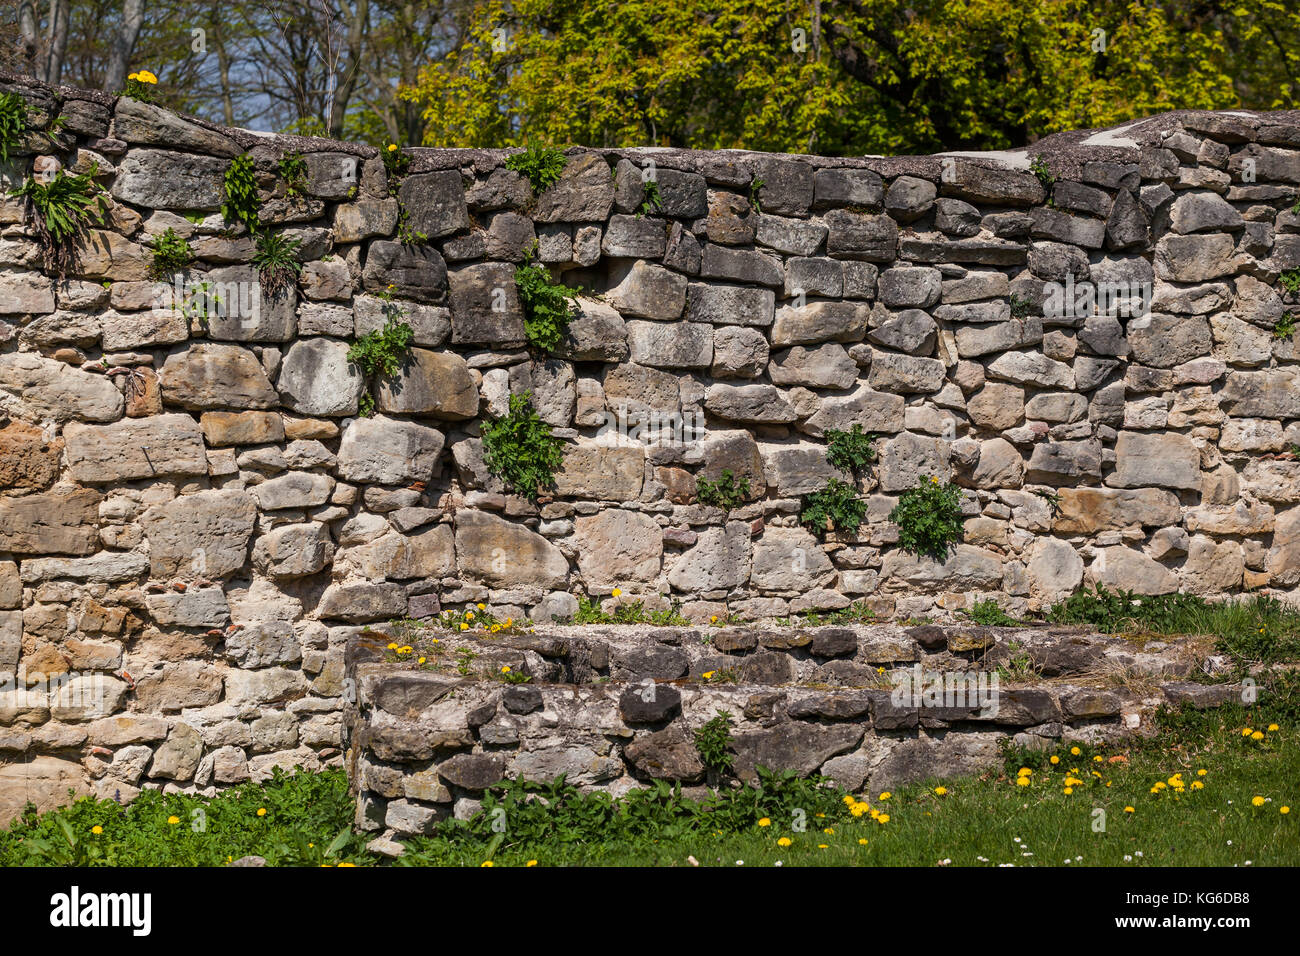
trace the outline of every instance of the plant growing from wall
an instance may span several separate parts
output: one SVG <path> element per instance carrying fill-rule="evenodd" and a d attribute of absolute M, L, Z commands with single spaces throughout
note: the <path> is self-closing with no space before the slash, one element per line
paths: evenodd
<path fill-rule="evenodd" d="M 873 444 L 875 436 L 869 433 L 864 433 L 860 424 L 854 424 L 849 431 L 829 429 L 825 432 L 827 443 L 827 461 L 837 469 L 858 478 L 863 476 L 876 456 Z"/>
<path fill-rule="evenodd" d="M 832 530 L 852 533 L 857 531 L 866 515 L 866 502 L 858 495 L 856 486 L 832 477 L 825 488 L 807 495 L 803 499 L 799 519 L 801 524 L 820 537 Z"/>
<path fill-rule="evenodd" d="M 531 402 L 530 391 L 510 395 L 508 413 L 483 425 L 482 438 L 486 464 L 491 473 L 501 478 L 510 490 L 534 501 L 545 490 L 553 487 L 555 473 L 563 464 L 563 442 L 552 435 L 550 426 L 538 416 Z"/>
<path fill-rule="evenodd" d="M 1273 333 L 1273 338 L 1278 339 L 1284 339 L 1291 338 L 1294 334 L 1296 330 L 1296 323 L 1294 314 L 1291 312 L 1285 312 L 1274 326 Z"/>
<path fill-rule="evenodd" d="M 759 194 L 766 181 L 760 178 L 751 181 L 749 193 L 749 202 L 755 213 L 762 214 L 762 209 Z"/>
<path fill-rule="evenodd" d="M 259 230 L 258 210 L 259 206 L 255 168 L 251 155 L 245 154 L 232 160 L 226 172 L 223 182 L 225 199 L 221 208 L 223 219 L 228 223 L 243 223 L 252 234 Z"/>
<path fill-rule="evenodd" d="M 992 626 L 1015 627 L 1021 626 L 1021 622 L 1005 613 L 995 599 L 990 598 L 975 602 L 965 614 L 973 623 L 983 626 Z"/>
<path fill-rule="evenodd" d="M 360 414 L 364 417 L 370 417 L 374 410 L 373 384 L 380 378 L 393 375 L 398 371 L 414 337 L 414 332 L 410 325 L 400 320 L 405 316 L 395 305 L 384 305 L 385 324 L 382 328 L 373 330 L 356 339 L 347 352 L 347 359 L 357 365 L 366 380 L 366 388 L 360 399 Z"/>
<path fill-rule="evenodd" d="M 716 481 L 710 481 L 703 476 L 698 476 L 696 480 L 696 495 L 698 502 L 706 506 L 717 507 L 729 511 L 742 505 L 750 493 L 750 485 L 748 477 L 742 476 L 737 478 L 730 469 L 723 469 Z"/>
<path fill-rule="evenodd" d="M 388 189 L 390 196 L 396 196 L 402 179 L 408 173 L 412 157 L 405 153 L 394 143 L 389 143 L 386 148 L 381 149 L 380 152 L 387 176 L 388 184 Z"/>
<path fill-rule="evenodd" d="M 1036 177 L 1049 196 L 1058 177 L 1054 175 L 1044 157 L 1040 154 L 1031 161 L 1030 168 L 1031 173 Z"/>
<path fill-rule="evenodd" d="M 1023 319 L 1034 313 L 1034 306 L 1032 302 L 1026 299 L 1021 298 L 1018 294 L 1012 293 L 1009 298 L 1008 303 L 1012 317 L 1016 319 Z"/>
<path fill-rule="evenodd" d="M 960 489 L 950 483 L 940 483 L 937 477 L 926 478 L 922 475 L 916 487 L 903 493 L 888 518 L 899 528 L 899 545 L 908 553 L 941 561 L 945 560 L 953 545 L 962 538 L 963 530 Z"/>
<path fill-rule="evenodd" d="M 643 182 L 643 200 L 637 212 L 637 219 L 662 208 L 662 204 L 657 180 L 650 179 Z"/>
<path fill-rule="evenodd" d="M 253 260 L 258 269 L 263 292 L 270 299 L 279 299 L 293 287 L 303 267 L 298 257 L 301 240 L 279 233 L 261 232 L 256 235 L 256 249 Z"/>
<path fill-rule="evenodd" d="M 279 175 L 285 185 L 285 196 L 290 200 L 301 196 L 307 182 L 307 166 L 301 152 L 292 152 L 285 155 L 280 161 L 278 167 Z"/>
<path fill-rule="evenodd" d="M 505 162 L 506 168 L 521 173 L 529 181 L 532 194 L 535 198 L 557 182 L 567 163 L 567 159 L 559 150 L 552 147 L 542 147 L 534 144 L 527 146 L 523 152 L 510 155 Z"/>
<path fill-rule="evenodd" d="M 1300 268 L 1282 271 L 1279 277 L 1279 281 L 1283 288 L 1288 294 L 1295 295 L 1300 294 Z"/>
<path fill-rule="evenodd" d="M 695 745 L 702 761 L 708 769 L 719 774 L 730 773 L 733 768 L 733 756 L 729 749 L 733 741 L 731 732 L 732 716 L 728 711 L 720 710 L 713 717 L 694 732 Z"/>
<path fill-rule="evenodd" d="M 27 106 L 24 98 L 15 93 L 0 93 L 0 161 L 7 162 L 12 152 L 18 148 L 29 129 L 27 117 Z"/>
<path fill-rule="evenodd" d="M 524 327 L 527 340 L 533 347 L 548 352 L 554 350 L 563 339 L 572 317 L 570 301 L 576 298 L 576 291 L 553 281 L 549 269 L 542 264 L 532 262 L 535 248 L 528 251 L 523 265 L 516 268 L 514 277 L 517 291 L 524 313 Z"/>
<path fill-rule="evenodd" d="M 84 240 L 91 224 L 102 225 L 107 211 L 105 192 L 95 181 L 98 171 L 98 165 L 93 162 L 88 172 L 73 175 L 60 168 L 56 173 L 48 184 L 31 177 L 9 194 L 25 200 L 28 217 L 32 222 L 42 254 L 44 269 L 56 273 L 61 280 L 77 265 L 80 245 Z"/>
<path fill-rule="evenodd" d="M 158 82 L 155 74 L 147 70 L 129 73 L 124 87 L 117 95 L 126 96 L 141 102 L 150 103 L 155 103 L 157 99 L 156 87 Z"/>
<path fill-rule="evenodd" d="M 178 235 L 170 226 L 165 232 L 154 240 L 150 273 L 154 278 L 167 279 L 184 270 L 194 261 L 195 256 L 186 238 Z"/>

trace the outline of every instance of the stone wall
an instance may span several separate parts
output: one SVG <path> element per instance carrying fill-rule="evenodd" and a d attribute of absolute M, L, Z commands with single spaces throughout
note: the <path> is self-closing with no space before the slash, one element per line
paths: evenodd
<path fill-rule="evenodd" d="M 207 787 L 343 759 L 344 644 L 366 623 L 489 602 L 497 615 L 544 622 L 573 613 L 577 594 L 680 606 L 690 619 L 774 617 L 865 601 L 881 616 L 946 615 L 985 595 L 1020 614 L 1092 581 L 1155 593 L 1182 590 L 1211 595 L 1300 582 L 1300 464 L 1286 452 L 1300 437 L 1296 342 L 1272 334 L 1288 308 L 1278 276 L 1300 264 L 1300 115 L 1173 113 L 1118 130 L 1052 136 L 1025 154 L 847 159 L 673 150 L 571 151 L 559 182 L 536 199 L 500 151 L 417 149 L 395 196 L 373 148 L 219 128 L 131 100 L 0 77 L 0 84 L 28 98 L 38 131 L 0 170 L 5 188 L 58 161 L 77 172 L 96 164 L 111 205 L 65 282 L 48 275 L 19 202 L 0 202 L 0 674 L 16 674 L 0 695 L 0 807 L 58 798 L 70 785 L 128 798 L 138 786 Z M 554 494 L 537 503 L 507 493 L 485 467 L 478 423 L 524 389 L 567 446 Z M 824 432 L 856 424 L 881 437 L 861 532 L 818 540 L 798 526 L 799 497 L 827 482 Z M 222 222 L 222 178 L 234 156 L 256 159 L 264 222 L 301 241 L 302 276 L 285 299 L 261 295 L 249 235 Z M 965 488 L 965 540 L 943 564 L 903 554 L 888 515 L 899 493 L 930 475 Z M 513 274 L 535 242 L 540 259 L 584 293 L 566 340 L 551 356 L 528 351 Z M 365 382 L 346 352 L 396 306 L 414 330 L 415 346 L 400 373 L 377 388 L 375 417 L 357 416 Z M 150 277 L 151 245 L 168 227 L 187 237 L 199 257 L 187 280 L 221 292 L 203 321 Z M 696 476 L 716 479 L 725 468 L 748 478 L 752 500 L 730 513 L 694 502 Z M 1085 289 L 1151 296 L 1149 313 L 1125 299 L 1117 316 L 1073 307 Z M 690 442 L 636 433 L 637 414 L 704 426 Z M 287 152 L 304 153 L 306 180 L 292 197 L 276 167 Z M 638 214 L 652 166 L 662 206 Z M 1048 191 L 1029 163 L 1040 152 L 1057 181 Z M 395 239 L 403 227 L 429 238 L 411 246 Z"/>
<path fill-rule="evenodd" d="M 531 634 L 491 638 L 458 633 L 431 643 L 429 634 L 361 634 L 348 644 L 348 674 L 358 690 L 346 716 L 350 776 L 358 796 L 357 824 L 377 834 L 374 850 L 399 853 L 391 838 L 429 832 L 442 818 L 472 816 L 485 789 L 506 777 L 565 782 L 617 795 L 656 780 L 679 783 L 692 795 L 732 777 L 755 785 L 758 767 L 823 775 L 848 791 L 878 793 L 907 783 L 985 771 L 1003 764 L 1003 743 L 1042 751 L 1077 742 L 1122 747 L 1127 736 L 1152 733 L 1152 714 L 1163 705 L 1215 706 L 1241 696 L 1241 685 L 1187 679 L 1209 661 L 1211 670 L 1227 671 L 1196 638 L 1140 643 L 1069 628 L 1014 629 L 948 625 L 779 627 L 739 626 L 721 628 L 539 627 Z M 723 712 L 731 716 L 730 773 L 710 773 L 694 733 Z M 390 637 L 413 641 L 404 663 L 389 650 Z M 504 683 L 502 673 L 527 675 L 527 684 Z"/>

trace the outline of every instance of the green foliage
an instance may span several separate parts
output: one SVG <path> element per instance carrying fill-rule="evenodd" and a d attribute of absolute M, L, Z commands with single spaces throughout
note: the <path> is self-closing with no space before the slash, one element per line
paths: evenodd
<path fill-rule="evenodd" d="M 1279 282 L 1287 293 L 1291 295 L 1295 295 L 1300 294 L 1300 268 L 1283 270 L 1279 277 Z"/>
<path fill-rule="evenodd" d="M 1142 595 L 1120 589 L 1113 591 L 1099 585 L 1094 591 L 1081 590 L 1052 606 L 1046 616 L 1049 623 L 1086 625 L 1105 633 L 1133 631 L 1172 634 L 1200 634 L 1214 636 L 1218 650 L 1240 665 L 1286 661 L 1300 659 L 1300 609 L 1269 596 L 1258 595 L 1233 601 L 1210 602 L 1199 596 L 1186 594 Z"/>
<path fill-rule="evenodd" d="M 277 767 L 267 784 L 244 784 L 209 798 L 145 789 L 129 805 L 84 797 L 67 806 L 39 815 L 30 803 L 20 818 L 0 833 L 0 866 L 222 866 L 245 855 L 263 856 L 271 866 L 373 862 L 365 850 L 366 837 L 352 831 L 354 805 L 343 769 L 287 775 Z"/>
<path fill-rule="evenodd" d="M 545 490 L 554 486 L 554 475 L 563 463 L 563 442 L 552 435 L 550 426 L 538 416 L 532 405 L 530 391 L 510 395 L 508 414 L 482 425 L 482 438 L 486 464 L 491 473 L 501 478 L 510 490 L 534 500 Z"/>
<path fill-rule="evenodd" d="M 380 152 L 387 176 L 389 196 L 396 196 L 402 180 L 408 172 L 411 162 L 410 155 L 400 150 L 396 144 L 390 144 L 385 148 L 381 148 Z"/>
<path fill-rule="evenodd" d="M 1021 626 L 1021 622 L 1005 613 L 996 600 L 990 598 L 975 602 L 965 614 L 973 623 L 984 626 L 1016 627 Z"/>
<path fill-rule="evenodd" d="M 749 192 L 749 202 L 756 214 L 762 214 L 762 210 L 760 196 L 760 191 L 765 184 L 765 180 L 761 178 L 756 178 L 751 181 Z"/>
<path fill-rule="evenodd" d="M 185 270 L 194 260 L 194 253 L 186 238 L 176 234 L 173 228 L 169 227 L 163 234 L 155 239 L 153 246 L 153 255 L 150 271 L 154 278 L 165 279 Z"/>
<path fill-rule="evenodd" d="M 27 108 L 26 99 L 15 93 L 0 93 L 0 161 L 8 162 L 11 153 L 21 145 L 24 136 L 29 128 L 27 118 Z"/>
<path fill-rule="evenodd" d="M 143 103 L 157 103 L 159 99 L 156 83 L 150 83 L 130 75 L 126 80 L 125 85 L 118 95 L 129 97 Z"/>
<path fill-rule="evenodd" d="M 804 626 L 808 627 L 828 625 L 842 625 L 856 623 L 873 623 L 876 618 L 875 612 L 863 601 L 857 601 L 844 608 L 824 612 L 808 611 L 795 618 L 778 618 L 777 623 L 783 626 Z"/>
<path fill-rule="evenodd" d="M 556 348 L 563 339 L 572 317 L 569 301 L 576 297 L 575 291 L 552 280 L 549 269 L 543 264 L 531 262 L 531 249 L 524 265 L 516 268 L 514 278 L 520 301 L 523 308 L 525 334 L 528 342 L 536 348 L 549 352 Z"/>
<path fill-rule="evenodd" d="M 1034 310 L 1034 306 L 1032 302 L 1021 297 L 1013 293 L 1009 298 L 1009 305 L 1012 317 L 1018 319 L 1023 319 L 1033 314 Z"/>
<path fill-rule="evenodd" d="M 804 7 L 781 0 L 699 0 L 667 4 L 657 0 L 570 0 L 514 0 L 506 12 L 499 3 L 475 5 L 457 42 L 401 92 L 423 109 L 425 144 L 443 146 L 509 146 L 528 139 L 596 147 L 669 146 L 811 152 L 827 155 L 922 154 L 943 150 L 1018 148 L 1050 132 L 1110 125 L 1174 108 L 1296 108 L 1300 93 L 1294 77 L 1294 53 L 1269 38 L 1300 34 L 1300 18 L 1273 0 L 1252 0 L 1218 16 L 1188 4 L 1103 3 L 1099 0 L 1024 0 L 1010 17 L 1000 0 L 932 0 L 911 4 L 876 1 L 819 5 L 819 31 Z M 1094 30 L 1105 31 L 1106 51 L 1093 53 Z M 793 27 L 804 29 L 808 43 L 792 50 Z M 503 49 L 499 27 L 509 24 Z"/>
<path fill-rule="evenodd" d="M 865 474 L 876 455 L 873 445 L 876 435 L 864 433 L 860 424 L 854 424 L 850 431 L 828 429 L 825 433 L 827 440 L 827 460 L 834 468 L 858 478 Z"/>
<path fill-rule="evenodd" d="M 307 182 L 307 166 L 301 152 L 292 152 L 285 155 L 280 161 L 278 167 L 279 176 L 285 185 L 285 197 L 291 199 L 301 196 Z"/>
<path fill-rule="evenodd" d="M 520 173 L 527 178 L 533 195 L 538 196 L 557 182 L 567 163 L 567 159 L 558 149 L 531 144 L 522 152 L 513 154 L 507 158 L 505 164 L 506 168 Z"/>
<path fill-rule="evenodd" d="M 681 613 L 681 601 L 673 600 L 668 608 L 647 611 L 642 600 L 622 601 L 615 605 L 613 613 L 605 612 L 599 600 L 585 596 L 578 596 L 579 608 L 573 619 L 574 624 L 582 625 L 603 624 L 649 624 L 660 627 L 677 626 L 690 626 L 692 622 Z"/>
<path fill-rule="evenodd" d="M 270 299 L 279 299 L 293 288 L 302 269 L 302 264 L 298 257 L 301 240 L 287 236 L 283 233 L 259 232 L 256 237 L 256 250 L 252 261 L 258 268 L 263 293 Z"/>
<path fill-rule="evenodd" d="M 798 521 L 819 537 L 832 530 L 850 533 L 856 532 L 866 515 L 866 501 L 860 497 L 854 485 L 832 477 L 825 488 L 804 496 Z"/>
<path fill-rule="evenodd" d="M 1288 311 L 1282 315 L 1275 325 L 1273 331 L 1273 338 L 1278 339 L 1284 339 L 1291 338 L 1294 334 L 1296 330 L 1296 319 L 1293 313 Z"/>
<path fill-rule="evenodd" d="M 927 479 L 921 476 L 917 487 L 904 492 L 888 518 L 899 527 L 899 545 L 908 553 L 941 561 L 946 559 L 952 546 L 962 538 L 963 528 L 960 490 L 950 483 L 939 483 L 938 478 Z"/>
<path fill-rule="evenodd" d="M 232 160 L 224 176 L 223 185 L 225 199 L 220 210 L 226 223 L 243 223 L 252 234 L 259 230 L 259 203 L 255 168 L 252 155 L 244 154 Z"/>
<path fill-rule="evenodd" d="M 1052 173 L 1050 167 L 1042 156 L 1038 155 L 1031 161 L 1030 170 L 1040 183 L 1045 191 L 1050 195 L 1052 188 L 1058 177 Z"/>
<path fill-rule="evenodd" d="M 730 469 L 723 469 L 716 481 L 710 481 L 703 476 L 697 476 L 696 485 L 696 497 L 699 503 L 707 506 L 716 507 L 729 511 L 741 506 L 750 494 L 750 485 L 748 477 L 743 476 L 737 479 Z"/>
<path fill-rule="evenodd" d="M 730 773 L 733 768 L 733 755 L 729 749 L 733 741 L 731 730 L 733 723 L 732 715 L 728 711 L 720 710 L 713 717 L 694 732 L 695 745 L 701 759 L 706 767 L 718 773 Z"/>
<path fill-rule="evenodd" d="M 371 388 L 377 379 L 395 374 L 398 370 L 414 339 L 414 331 L 411 326 L 401 320 L 404 316 L 400 309 L 390 304 L 384 307 L 385 322 L 383 328 L 372 330 L 357 338 L 350 347 L 347 356 L 348 360 L 356 364 L 367 381 L 368 386 L 361 399 L 361 413 L 365 418 L 373 414 L 374 402 Z"/>
<path fill-rule="evenodd" d="M 662 208 L 662 204 L 657 180 L 650 179 L 643 182 L 643 200 L 638 209 L 637 218 Z"/>
<path fill-rule="evenodd" d="M 45 270 L 55 272 L 61 280 L 78 262 L 80 245 L 84 240 L 91 224 L 102 225 L 107 211 L 104 190 L 94 181 L 99 173 L 97 164 L 93 163 L 86 173 L 70 175 L 63 169 L 57 170 L 52 181 L 47 184 L 32 178 L 25 180 L 21 186 L 11 190 L 10 195 L 26 199 L 26 208 L 41 249 Z"/>

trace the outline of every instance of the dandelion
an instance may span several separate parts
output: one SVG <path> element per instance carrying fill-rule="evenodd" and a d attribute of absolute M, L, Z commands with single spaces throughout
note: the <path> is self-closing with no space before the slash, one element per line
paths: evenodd
<path fill-rule="evenodd" d="M 1131 814 L 1135 813 L 1135 808 L 1132 806 L 1125 806 L 1123 812 Z"/>
<path fill-rule="evenodd" d="M 1257 741 L 1264 739 L 1264 733 L 1260 731 L 1256 731 L 1251 735 L 1251 739 Z"/>
<path fill-rule="evenodd" d="M 868 845 L 868 840 L 865 838 L 861 838 L 857 841 L 859 845 L 864 846 Z"/>
<path fill-rule="evenodd" d="M 877 818 L 878 822 L 883 825 L 888 823 L 890 819 L 889 814 L 881 813 Z"/>
<path fill-rule="evenodd" d="M 782 837 L 777 840 L 777 845 L 781 847 L 788 847 L 792 845 L 792 840 L 787 837 Z"/>
<path fill-rule="evenodd" d="M 947 792 L 946 788 L 942 786 L 934 788 L 934 793 L 939 796 L 944 796 Z"/>
<path fill-rule="evenodd" d="M 533 867 L 537 866 L 538 862 L 536 859 L 533 859 L 526 862 L 526 867 Z"/>
<path fill-rule="evenodd" d="M 501 668 L 501 674 L 507 674 L 511 673 L 512 668 L 508 665 L 503 665 Z"/>
<path fill-rule="evenodd" d="M 1203 768 L 1197 770 L 1197 775 L 1202 777 L 1208 774 L 1208 770 Z"/>
<path fill-rule="evenodd" d="M 1060 760 L 1059 756 L 1053 754 L 1050 758 L 1050 762 L 1053 766 L 1059 764 Z"/>
<path fill-rule="evenodd" d="M 620 597 L 622 593 L 621 589 L 616 587 L 611 592 L 612 597 L 616 598 Z"/>
<path fill-rule="evenodd" d="M 145 70 L 137 73 L 135 78 L 140 82 L 151 85 L 156 85 L 158 81 L 156 76 L 150 71 Z"/>
<path fill-rule="evenodd" d="M 459 631 L 464 631 L 468 630 L 468 625 L 462 621 L 459 626 Z"/>
<path fill-rule="evenodd" d="M 1242 736 L 1247 737 L 1251 735 L 1253 731 L 1251 727 L 1247 727 L 1242 730 Z"/>
<path fill-rule="evenodd" d="M 426 663 L 426 658 L 422 656 L 418 658 L 418 663 L 422 665 Z"/>
<path fill-rule="evenodd" d="M 398 146 L 394 143 L 390 143 L 387 148 L 389 152 L 393 152 L 397 150 Z"/>
<path fill-rule="evenodd" d="M 1066 795 L 1070 795 L 1074 792 L 1072 787 L 1065 787 L 1062 792 Z"/>
<path fill-rule="evenodd" d="M 715 624 L 717 623 L 718 619 L 717 615 L 712 615 L 710 618 L 710 623 Z"/>
<path fill-rule="evenodd" d="M 1275 723 L 1268 725 L 1267 730 L 1270 732 L 1275 732 L 1280 729 L 1278 724 Z"/>
<path fill-rule="evenodd" d="M 1081 751 L 1079 747 L 1076 746 L 1071 748 L 1070 752 L 1072 756 L 1077 756 L 1081 754 Z"/>
<path fill-rule="evenodd" d="M 716 672 L 717 671 L 707 671 L 702 674 L 704 679 L 708 680 L 712 679 Z"/>
<path fill-rule="evenodd" d="M 180 818 L 174 815 L 168 817 L 167 822 L 170 825 L 175 825 L 180 823 Z"/>
<path fill-rule="evenodd" d="M 100 835 L 104 832 L 102 826 L 96 825 L 91 828 L 91 833 L 95 835 Z M 1283 808 L 1284 812 L 1289 808 Z"/>
<path fill-rule="evenodd" d="M 266 809 L 264 807 L 257 809 L 257 817 L 264 817 L 267 813 Z"/>
<path fill-rule="evenodd" d="M 1196 790 L 1203 789 L 1204 785 L 1201 781 L 1193 781 L 1191 784 L 1191 789 Z"/>
<path fill-rule="evenodd" d="M 771 825 L 771 821 L 770 818 L 764 817 L 757 821 L 757 825 L 760 827 L 767 827 Z"/>
<path fill-rule="evenodd" d="M 1019 786 L 1029 786 L 1031 782 L 1029 778 L 1021 776 L 1017 778 L 1016 783 Z"/>
<path fill-rule="evenodd" d="M 1257 807 L 1262 806 L 1267 800 L 1262 796 L 1257 795 L 1252 798 L 1252 804 Z"/>
<path fill-rule="evenodd" d="M 486 611 L 486 605 L 481 602 L 476 605 L 479 611 Z"/>
<path fill-rule="evenodd" d="M 480 864 L 481 868 L 489 868 L 494 867 L 494 861 L 488 860 Z"/>
<path fill-rule="evenodd" d="M 879 799 L 884 800 L 888 800 L 892 795 L 890 791 L 886 791 L 879 794 Z"/>
<path fill-rule="evenodd" d="M 1290 808 L 1288 805 L 1284 805 L 1279 808 L 1279 812 L 1284 815 L 1288 815 L 1290 812 Z"/>

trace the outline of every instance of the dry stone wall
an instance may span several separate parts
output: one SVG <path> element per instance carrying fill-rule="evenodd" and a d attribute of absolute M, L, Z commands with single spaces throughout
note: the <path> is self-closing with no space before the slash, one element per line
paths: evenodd
<path fill-rule="evenodd" d="M 1300 438 L 1296 343 L 1274 333 L 1293 306 L 1279 279 L 1300 264 L 1300 115 L 1177 112 L 1101 133 L 1060 134 L 1017 154 L 855 159 L 672 150 L 571 150 L 559 182 L 536 198 L 498 150 L 416 149 L 396 190 L 374 148 L 214 127 L 140 102 L 2 77 L 0 87 L 26 97 L 37 130 L 0 170 L 6 189 L 41 169 L 97 170 L 110 206 L 64 281 L 49 275 L 20 202 L 0 201 L 0 675 L 0 806 L 56 799 L 70 786 L 128 798 L 138 786 L 209 787 L 343 759 L 344 645 L 366 623 L 489 602 L 497 616 L 548 622 L 616 589 L 654 609 L 677 599 L 687 617 L 757 619 L 866 602 L 882 616 L 943 616 L 988 595 L 1014 613 L 1038 608 L 1085 583 L 1213 595 L 1300 583 L 1300 463 L 1287 452 Z M 535 503 L 509 493 L 486 468 L 479 426 L 524 389 L 566 446 L 554 493 Z M 826 461 L 825 432 L 858 424 L 879 436 L 862 529 L 819 540 L 798 525 L 799 499 L 836 474 Z M 300 241 L 301 275 L 285 298 L 262 295 L 249 234 L 222 221 L 223 175 L 243 153 L 255 160 L 264 223 Z M 965 539 L 943 563 L 904 554 L 888 516 L 900 493 L 931 476 L 964 489 Z M 535 245 L 539 259 L 582 294 L 565 340 L 551 355 L 528 349 L 513 272 Z M 356 337 L 381 326 L 395 307 L 415 333 L 401 371 L 376 387 L 374 417 L 359 416 L 365 380 L 346 355 Z M 172 228 L 198 255 L 177 295 L 150 276 L 153 244 Z M 728 513 L 695 501 L 695 481 L 727 470 L 749 479 L 750 500 Z M 302 152 L 306 173 L 292 196 L 277 168 L 287 153 Z M 641 210 L 651 170 L 661 204 Z M 1029 169 L 1039 153 L 1056 182 Z"/>

